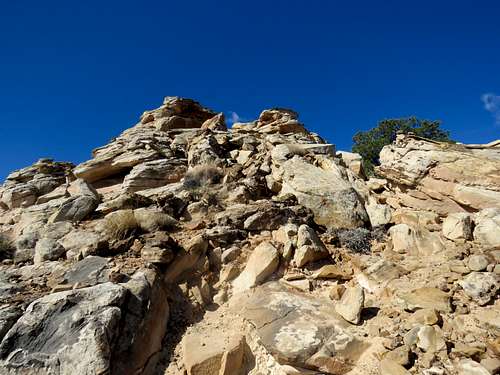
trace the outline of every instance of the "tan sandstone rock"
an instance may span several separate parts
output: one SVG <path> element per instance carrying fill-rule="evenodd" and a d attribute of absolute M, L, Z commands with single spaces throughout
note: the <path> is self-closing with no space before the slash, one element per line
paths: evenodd
<path fill-rule="evenodd" d="M 183 338 L 183 357 L 188 375 L 238 375 L 244 373 L 243 362 L 245 343 L 244 337 L 238 335 L 227 338 L 215 331 L 207 332 L 197 334 L 190 334 Z"/>
<path fill-rule="evenodd" d="M 404 301 L 409 309 L 434 309 L 438 311 L 447 312 L 451 312 L 450 296 L 446 293 L 436 288 L 428 287 L 424 287 L 422 288 L 416 289 L 409 293 L 403 294 L 401 297 Z"/>
<path fill-rule="evenodd" d="M 357 285 L 355 286 L 347 287 L 340 300 L 335 306 L 336 312 L 340 314 L 344 319 L 351 323 L 355 324 L 359 324 L 361 315 L 361 311 L 364 306 L 364 299 L 365 297 L 364 290 L 361 286 Z"/>
<path fill-rule="evenodd" d="M 390 359 L 384 359 L 380 361 L 379 374 L 382 375 L 409 375 L 410 373 L 402 366 L 396 362 Z"/>
<path fill-rule="evenodd" d="M 282 187 L 281 194 L 291 193 L 297 197 L 299 203 L 311 209 L 314 213 L 314 218 L 317 223 L 325 226 L 337 228 L 353 228 L 364 225 L 369 219 L 365 209 L 356 191 L 350 183 L 333 172 L 316 167 L 304 161 L 296 156 L 283 164 L 282 168 L 284 172 L 282 179 Z M 311 185 L 311 181 L 316 182 Z"/>
<path fill-rule="evenodd" d="M 468 240 L 472 239 L 473 222 L 470 214 L 466 213 L 454 213 L 447 216 L 447 218 L 443 222 L 443 235 L 447 238 L 453 240 L 461 239 Z"/>
<path fill-rule="evenodd" d="M 269 242 L 263 242 L 253 250 L 242 273 L 234 280 L 233 285 L 235 292 L 243 291 L 251 288 L 263 282 L 275 271 L 279 264 L 279 253 L 275 247 Z"/>
<path fill-rule="evenodd" d="M 496 248 L 500 247 L 500 208 L 490 208 L 481 211 L 476 215 L 475 220 L 474 236 L 475 240 L 479 242 L 483 246 L 487 249 Z"/>
<path fill-rule="evenodd" d="M 455 212 L 465 212 L 464 206 L 476 210 L 492 207 L 500 207 L 499 173 L 500 165 L 500 149 L 497 144 L 470 147 L 427 140 L 410 135 L 398 135 L 395 143 L 384 147 L 380 154 L 381 165 L 377 169 L 379 174 L 389 180 L 398 200 L 406 206 L 418 209 L 429 210 L 445 215 Z M 403 186 L 405 193 L 397 190 L 398 186 Z"/>

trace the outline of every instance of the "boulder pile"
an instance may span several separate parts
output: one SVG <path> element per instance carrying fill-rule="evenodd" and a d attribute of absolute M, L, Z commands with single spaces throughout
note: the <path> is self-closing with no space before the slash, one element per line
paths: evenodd
<path fill-rule="evenodd" d="M 366 178 L 359 155 L 341 151 L 306 129 L 295 111 L 279 108 L 264 110 L 256 121 L 226 126 L 224 116 L 190 99 L 167 97 L 160 108 L 144 112 L 137 124 L 92 153 L 91 159 L 79 165 L 44 159 L 9 175 L 0 189 L 0 374 L 131 374 L 205 375 L 374 374 L 476 375 L 500 373 L 500 143 L 473 145 L 440 143 L 406 134 L 382 150 L 376 178 Z"/>

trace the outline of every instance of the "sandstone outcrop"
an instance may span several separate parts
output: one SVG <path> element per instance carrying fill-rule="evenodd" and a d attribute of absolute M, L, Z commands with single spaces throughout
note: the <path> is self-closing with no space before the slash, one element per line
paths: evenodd
<path fill-rule="evenodd" d="M 335 146 L 308 130 L 292 109 L 276 108 L 262 111 L 258 119 L 227 128 L 223 114 L 208 109 L 190 99 L 167 97 L 158 109 L 144 112 L 138 123 L 92 153 L 91 159 L 78 165 L 44 159 L 9 175 L 0 189 L 0 374 L 288 375 L 293 374 L 397 375 L 401 374 L 454 375 L 498 373 L 500 369 L 500 144 L 470 145 L 440 143 L 412 136 L 400 136 L 382 151 L 377 178 L 366 179 L 359 155 L 335 150 Z"/>
<path fill-rule="evenodd" d="M 0 208 L 2 205 L 6 208 L 11 209 L 19 207 L 27 207 L 35 204 L 38 198 L 51 192 L 56 188 L 66 182 L 66 178 L 71 172 L 74 165 L 70 163 L 60 162 L 55 162 L 51 159 L 41 159 L 33 165 L 14 172 L 7 177 L 5 182 L 0 190 Z"/>
<path fill-rule="evenodd" d="M 377 168 L 377 172 L 391 183 L 396 194 L 391 200 L 392 205 L 398 207 L 402 206 L 422 210 L 429 210 L 442 215 L 458 212 L 477 212 L 483 209 L 500 206 L 500 176 L 498 172 L 500 168 L 500 161 L 499 154 L 500 144 L 496 143 L 489 145 L 474 145 L 470 146 L 458 144 L 431 141 L 413 136 L 399 135 L 395 143 L 384 147 L 380 155 L 381 165 Z"/>

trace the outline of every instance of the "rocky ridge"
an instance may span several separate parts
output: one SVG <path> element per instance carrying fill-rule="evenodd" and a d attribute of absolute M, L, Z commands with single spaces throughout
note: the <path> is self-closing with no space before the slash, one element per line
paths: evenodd
<path fill-rule="evenodd" d="M 447 144 L 405 135 L 383 149 L 377 178 L 365 178 L 359 155 L 336 151 L 334 146 L 306 129 L 293 110 L 278 108 L 263 111 L 256 121 L 226 127 L 224 117 L 189 99 L 168 96 L 161 107 L 144 113 L 137 124 L 92 153 L 92 159 L 78 165 L 45 159 L 9 175 L 0 190 L 0 374 L 186 374 L 191 375 L 284 374 L 426 374 L 474 375 L 500 373 L 500 141 L 484 145 Z"/>

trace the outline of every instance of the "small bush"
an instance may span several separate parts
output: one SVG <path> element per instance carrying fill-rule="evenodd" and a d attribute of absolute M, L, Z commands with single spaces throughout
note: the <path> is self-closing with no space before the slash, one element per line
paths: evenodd
<path fill-rule="evenodd" d="M 386 241 L 387 234 L 387 230 L 386 226 L 382 225 L 374 227 L 373 226 L 371 233 L 371 239 L 379 242 L 383 242 Z"/>
<path fill-rule="evenodd" d="M 223 173 L 221 169 L 213 165 L 206 164 L 196 166 L 188 171 L 184 178 L 183 185 L 186 189 L 193 190 L 205 187 L 205 186 L 220 183 L 223 177 Z"/>
<path fill-rule="evenodd" d="M 137 225 L 139 227 L 146 232 L 153 232 L 158 230 L 175 228 L 178 224 L 178 221 L 167 214 L 157 209 L 152 209 L 142 208 L 134 211 L 134 214 Z"/>
<path fill-rule="evenodd" d="M 113 239 L 121 240 L 126 238 L 132 234 L 137 230 L 139 226 L 135 217 L 133 210 L 120 210 L 107 215 L 104 220 L 104 231 L 106 235 Z"/>
<path fill-rule="evenodd" d="M 370 231 L 364 228 L 356 228 L 354 229 L 348 229 L 338 230 L 336 234 L 341 246 L 342 246 L 356 253 L 370 254 L 371 250 L 371 242 L 372 236 Z"/>
<path fill-rule="evenodd" d="M 9 259 L 13 258 L 13 257 L 15 253 L 15 247 L 13 243 L 3 235 L 0 235 L 0 260 Z"/>

